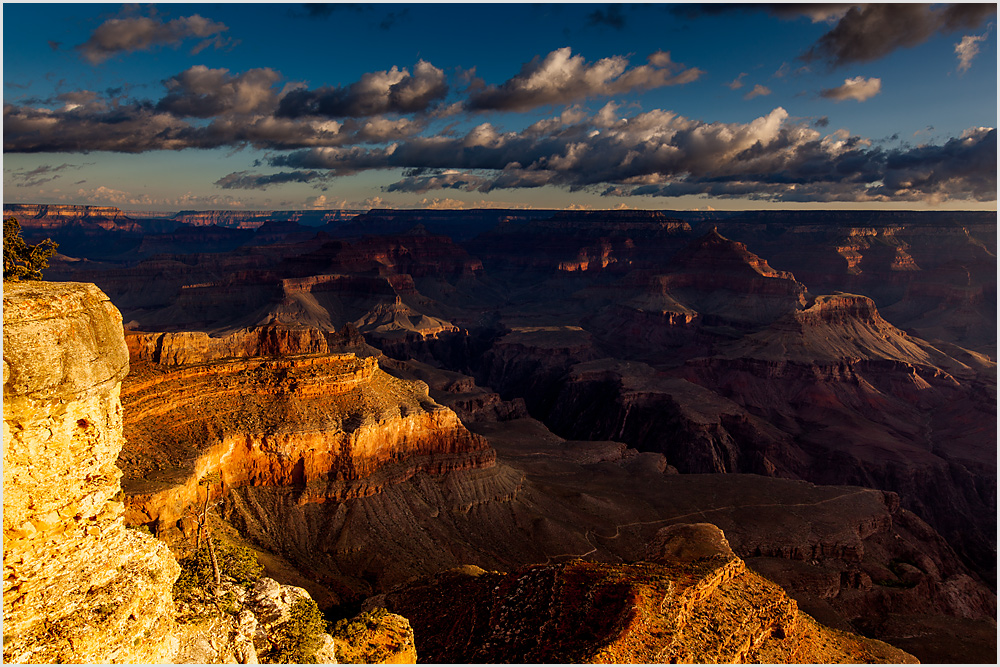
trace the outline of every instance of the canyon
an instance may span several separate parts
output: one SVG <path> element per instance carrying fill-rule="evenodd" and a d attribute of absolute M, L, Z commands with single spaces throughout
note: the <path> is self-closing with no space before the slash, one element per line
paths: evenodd
<path fill-rule="evenodd" d="M 95 283 L 122 313 L 129 372 L 121 380 L 121 521 L 148 530 L 181 556 L 194 548 L 200 504 L 210 499 L 217 528 L 258 551 L 275 579 L 304 588 L 333 617 L 382 606 L 409 619 L 421 661 L 644 661 L 664 658 L 773 661 L 908 660 L 989 662 L 995 655 L 996 500 L 995 217 L 925 214 L 702 214 L 653 212 L 373 211 L 347 216 L 210 215 L 91 228 L 81 237 L 78 223 L 39 222 L 31 233 L 64 232 L 77 256 L 57 255 L 45 278 Z M 692 563 L 662 556 L 665 540 L 673 534 L 727 547 Z M 40 220 L 122 219 L 110 211 L 37 211 Z M 706 638 L 705 618 L 739 638 L 738 647 Z M 565 625 L 592 633 L 561 644 L 557 630 Z M 449 641 L 444 625 L 460 628 L 467 642 Z M 593 606 L 576 609 L 576 594 L 588 594 Z"/>

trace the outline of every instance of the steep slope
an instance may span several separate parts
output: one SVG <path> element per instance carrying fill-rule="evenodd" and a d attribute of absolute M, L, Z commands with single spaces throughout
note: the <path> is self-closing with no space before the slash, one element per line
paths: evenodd
<path fill-rule="evenodd" d="M 884 643 L 826 629 L 801 612 L 779 587 L 750 571 L 733 553 L 721 531 L 710 524 L 681 524 L 662 529 L 647 551 L 646 561 L 630 564 L 589 563 L 581 561 L 526 568 L 509 575 L 468 567 L 378 597 L 377 602 L 408 615 L 414 623 L 418 649 L 423 659 L 438 663 L 510 662 L 515 663 L 620 663 L 875 662 L 914 663 L 915 658 Z"/>
<path fill-rule="evenodd" d="M 584 291 L 586 296 L 606 305 L 583 320 L 583 324 L 597 336 L 613 354 L 657 362 L 679 356 L 699 356 L 707 353 L 717 341 L 733 338 L 766 325 L 787 313 L 802 308 L 807 300 L 807 289 L 790 273 L 773 269 L 767 261 L 749 251 L 745 245 L 726 238 L 713 229 L 682 248 L 670 261 L 648 270 L 635 271 L 609 287 Z"/>
<path fill-rule="evenodd" d="M 858 484 L 897 491 L 907 506 L 935 526 L 990 579 L 995 578 L 996 484 L 995 364 L 966 364 L 924 341 L 904 334 L 880 317 L 871 299 L 857 295 L 839 294 L 817 298 L 808 309 L 791 313 L 766 329 L 721 348 L 717 356 L 689 360 L 681 373 L 685 378 L 717 392 L 787 433 L 811 460 L 803 477 L 817 482 Z"/>

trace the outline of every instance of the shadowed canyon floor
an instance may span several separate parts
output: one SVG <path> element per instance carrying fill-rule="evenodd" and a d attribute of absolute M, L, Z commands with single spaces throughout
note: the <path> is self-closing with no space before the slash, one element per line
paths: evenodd
<path fill-rule="evenodd" d="M 91 240 L 113 234 L 133 250 L 53 261 L 53 274 L 96 282 L 124 313 L 133 368 L 123 387 L 127 516 L 183 550 L 195 529 L 191 507 L 207 486 L 226 520 L 248 541 L 294 569 L 317 599 L 346 606 L 464 564 L 507 573 L 535 565 L 551 576 L 576 577 L 579 558 L 606 564 L 585 576 L 621 583 L 659 529 L 708 521 L 722 529 L 742 563 L 781 585 L 805 612 L 829 627 L 884 639 L 927 661 L 982 660 L 995 653 L 996 472 L 995 219 L 975 214 L 753 214 L 671 217 L 658 212 L 464 213 L 383 211 L 309 228 L 286 219 L 240 229 L 118 221 L 93 227 Z M 829 661 L 862 655 L 841 646 Z M 141 250 L 171 247 L 169 256 Z"/>

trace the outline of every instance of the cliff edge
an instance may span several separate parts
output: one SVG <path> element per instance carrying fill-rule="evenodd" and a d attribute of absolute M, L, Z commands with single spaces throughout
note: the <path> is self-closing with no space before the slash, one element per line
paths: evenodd
<path fill-rule="evenodd" d="M 128 372 L 128 353 L 123 339 L 121 315 L 102 292 L 90 283 L 4 283 L 3 306 L 3 474 L 4 662 L 168 663 L 176 649 L 172 586 L 181 571 L 167 547 L 147 534 L 126 528 L 117 457 L 123 443 L 120 383 Z"/>

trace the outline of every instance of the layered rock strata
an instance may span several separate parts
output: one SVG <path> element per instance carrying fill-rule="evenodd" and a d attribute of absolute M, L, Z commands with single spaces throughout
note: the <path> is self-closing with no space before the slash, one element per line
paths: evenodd
<path fill-rule="evenodd" d="M 380 369 L 377 358 L 352 354 L 302 354 L 301 339 L 323 344 L 323 336 L 294 338 L 289 348 L 255 348 L 281 356 L 216 359 L 213 349 L 159 355 L 160 361 L 204 359 L 203 363 L 177 365 L 136 362 L 123 391 L 125 433 L 130 443 L 121 458 L 129 500 L 129 521 L 151 525 L 163 537 L 189 535 L 193 520 L 188 516 L 200 497 L 199 483 L 218 473 L 214 494 L 240 486 L 271 487 L 293 495 L 297 503 L 340 501 L 374 494 L 419 472 L 435 473 L 492 466 L 495 455 L 482 438 L 467 431 L 455 413 L 430 399 L 426 384 L 392 377 Z"/>
<path fill-rule="evenodd" d="M 752 572 L 733 553 L 721 531 L 710 524 L 684 524 L 661 529 L 647 551 L 645 561 L 631 564 L 590 563 L 581 561 L 529 567 L 508 575 L 467 566 L 377 597 L 373 602 L 406 614 L 415 627 L 418 650 L 426 660 L 445 663 L 504 662 L 621 663 L 872 662 L 915 663 L 914 657 L 881 642 L 827 629 L 799 611 L 796 604 L 778 586 Z"/>
<path fill-rule="evenodd" d="M 4 660 L 11 662 L 126 662 L 153 663 L 169 661 L 174 649 L 171 587 L 180 570 L 166 546 L 145 534 L 126 528 L 116 458 L 122 446 L 119 386 L 128 371 L 128 357 L 122 336 L 121 316 L 100 290 L 85 283 L 4 283 L 4 513 Z"/>

